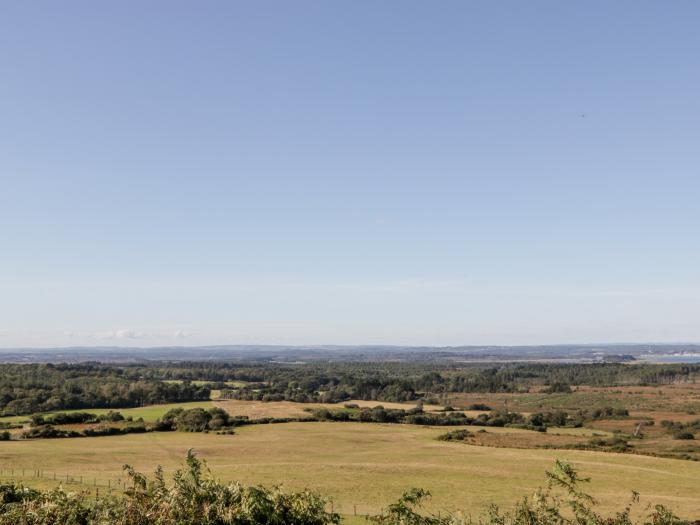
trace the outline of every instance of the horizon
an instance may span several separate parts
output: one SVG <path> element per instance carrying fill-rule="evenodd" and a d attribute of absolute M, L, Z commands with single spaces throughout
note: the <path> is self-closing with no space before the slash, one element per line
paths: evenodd
<path fill-rule="evenodd" d="M 355 344 L 337 344 L 333 343 L 299 344 L 236 343 L 200 345 L 163 345 L 141 346 L 113 345 L 83 345 L 61 346 L 19 347 L 0 347 L 0 351 L 62 350 L 138 350 L 161 349 L 185 350 L 206 348 L 211 349 L 229 349 L 248 348 L 257 349 L 266 348 L 289 349 L 365 349 L 380 348 L 417 350 L 418 349 L 436 350 L 465 349 L 471 350 L 488 348 L 497 349 L 533 348 L 557 348 L 574 347 L 591 348 L 600 347 L 604 348 L 627 347 L 680 347 L 684 346 L 695 347 L 700 347 L 700 342 L 692 341 L 661 341 L 631 342 L 589 342 L 522 344 L 484 344 L 432 345 L 388 344 L 375 344 L 371 343 Z"/>
<path fill-rule="evenodd" d="M 546 1 L 539 5 L 444 2 L 437 6 L 421 2 L 329 4 L 308 1 L 292 4 L 151 2 L 100 4 L 78 0 L 68 6 L 45 2 L 4 4 L 0 21 L 0 65 L 5 73 L 0 93 L 0 348 L 133 347 L 239 345 L 337 345 L 450 346 L 520 346 L 598 344 L 653 344 L 628 341 L 700 341 L 700 235 L 700 183 L 696 144 L 700 131 L 699 3 L 680 1 L 671 9 L 655 2 L 591 2 L 580 5 Z"/>

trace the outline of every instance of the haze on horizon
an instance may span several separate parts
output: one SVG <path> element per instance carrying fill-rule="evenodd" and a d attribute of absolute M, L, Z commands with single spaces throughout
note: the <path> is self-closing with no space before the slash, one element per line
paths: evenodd
<path fill-rule="evenodd" d="M 0 347 L 229 344 L 371 344 L 438 345 L 700 341 L 700 183 L 698 138 L 700 134 L 700 5 L 696 2 L 487 2 L 132 2 L 4 2 L 0 11 Z"/>

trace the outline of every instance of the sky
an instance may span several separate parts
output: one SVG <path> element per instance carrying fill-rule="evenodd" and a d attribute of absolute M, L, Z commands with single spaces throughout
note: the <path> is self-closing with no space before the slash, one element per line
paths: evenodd
<path fill-rule="evenodd" d="M 468 1 L 211 1 L 15 1 L 0 2 L 0 348 L 56 346 L 136 346 L 226 344 L 355 344 L 458 345 L 611 342 L 700 342 L 700 3 L 693 1 L 484 2 Z"/>

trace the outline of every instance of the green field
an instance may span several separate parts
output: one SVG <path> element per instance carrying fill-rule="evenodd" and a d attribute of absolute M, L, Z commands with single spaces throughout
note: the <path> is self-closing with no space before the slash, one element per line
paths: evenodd
<path fill-rule="evenodd" d="M 421 487 L 431 490 L 434 496 L 431 505 L 444 509 L 466 509 L 476 516 L 489 503 L 508 504 L 542 484 L 545 472 L 557 458 L 571 460 L 581 471 L 582 475 L 593 477 L 591 492 L 601 500 L 601 510 L 620 508 L 629 498 L 633 489 L 641 492 L 641 508 L 650 501 L 667 504 L 683 517 L 700 516 L 700 463 L 626 454 L 560 450 L 495 448 L 436 441 L 435 436 L 444 432 L 444 428 L 356 423 L 291 423 L 272 425 L 256 425 L 239 428 L 234 436 L 180 432 L 135 434 L 125 436 L 0 442 L 0 468 L 36 469 L 91 478 L 119 477 L 122 464 L 128 463 L 143 471 L 151 471 L 157 463 L 172 471 L 181 461 L 190 446 L 208 461 L 216 477 L 253 484 L 275 485 L 282 482 L 287 489 L 312 488 L 334 497 L 335 509 L 346 515 L 372 513 L 394 500 L 408 487 Z"/>
<path fill-rule="evenodd" d="M 190 409 L 199 407 L 204 408 L 211 408 L 215 405 L 210 401 L 196 401 L 190 402 L 156 405 L 152 405 L 144 407 L 107 409 L 95 408 L 71 410 L 65 410 L 42 414 L 44 416 L 59 413 L 63 413 L 86 412 L 99 415 L 114 411 L 120 412 L 125 417 L 142 418 L 148 422 L 155 421 L 171 409 L 176 408 Z M 31 416 L 16 416 L 0 417 L 0 422 L 21 422 L 28 421 Z"/>

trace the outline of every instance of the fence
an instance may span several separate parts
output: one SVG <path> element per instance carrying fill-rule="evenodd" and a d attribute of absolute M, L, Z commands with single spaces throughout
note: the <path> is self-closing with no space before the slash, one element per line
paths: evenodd
<path fill-rule="evenodd" d="M 123 491 L 131 486 L 131 480 L 121 476 L 110 478 L 85 475 L 77 475 L 72 473 L 62 472 L 32 468 L 0 467 L 0 480 L 9 481 L 25 482 L 30 486 L 36 482 L 48 482 L 55 485 L 74 486 L 82 490 L 98 493 L 98 489 L 106 489 L 110 494 L 113 491 Z"/>
<path fill-rule="evenodd" d="M 0 467 L 0 481 L 25 482 L 29 487 L 41 482 L 57 486 L 61 485 L 67 488 L 72 488 L 98 496 L 105 493 L 109 494 L 123 492 L 132 486 L 132 481 L 122 476 L 113 478 L 88 476 L 33 468 Z M 358 505 L 353 504 L 348 507 L 330 500 L 325 507 L 327 511 L 340 513 L 346 515 L 367 517 L 369 514 L 366 508 L 358 509 Z"/>

